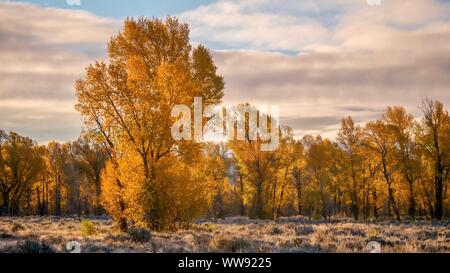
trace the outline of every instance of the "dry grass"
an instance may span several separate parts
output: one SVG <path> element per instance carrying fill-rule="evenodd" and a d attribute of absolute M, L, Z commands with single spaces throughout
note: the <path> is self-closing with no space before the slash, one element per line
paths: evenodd
<path fill-rule="evenodd" d="M 367 243 L 373 239 L 381 243 L 383 252 L 450 252 L 450 223 L 431 224 L 426 222 L 404 223 L 383 222 L 377 223 L 356 223 L 349 220 L 339 220 L 332 223 L 320 222 L 310 222 L 301 217 L 282 218 L 278 222 L 253 220 L 243 217 L 226 218 L 215 223 L 205 221 L 194 224 L 188 229 L 175 232 L 152 232 L 141 229 L 132 229 L 128 235 L 118 232 L 111 220 L 107 218 L 90 219 L 97 232 L 86 234 L 81 223 L 77 219 L 69 218 L 38 217 L 8 218 L 1 217 L 0 222 L 0 252 L 16 252 L 23 251 L 24 242 L 33 242 L 50 247 L 57 252 L 67 252 L 66 244 L 71 241 L 77 241 L 81 243 L 82 252 L 367 252 Z"/>

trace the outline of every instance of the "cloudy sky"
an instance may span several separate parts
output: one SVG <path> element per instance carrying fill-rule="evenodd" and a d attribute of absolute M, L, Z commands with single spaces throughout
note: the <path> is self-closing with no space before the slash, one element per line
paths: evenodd
<path fill-rule="evenodd" d="M 225 103 L 232 104 L 247 101 L 257 104 L 279 104 L 283 122 L 292 126 L 298 136 L 309 133 L 333 137 L 342 117 L 350 114 L 360 123 L 377 118 L 387 105 L 403 105 L 419 118 L 418 106 L 423 97 L 438 99 L 450 106 L 450 1 L 436 0 L 381 0 L 381 5 L 368 5 L 367 0 L 248 0 L 244 1 L 226 0 L 110 1 L 102 0 L 0 1 L 0 129 L 13 130 L 41 142 L 56 140 L 64 141 L 78 138 L 82 125 L 81 118 L 74 109 L 75 99 L 74 84 L 76 79 L 82 77 L 85 65 L 106 57 L 106 43 L 110 36 L 119 31 L 122 19 L 128 16 L 158 16 L 174 15 L 191 24 L 191 42 L 205 44 L 213 50 L 216 63 L 226 82 Z"/>

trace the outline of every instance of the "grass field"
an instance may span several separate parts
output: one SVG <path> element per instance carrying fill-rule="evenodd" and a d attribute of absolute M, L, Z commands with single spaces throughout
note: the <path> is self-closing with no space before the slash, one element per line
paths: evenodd
<path fill-rule="evenodd" d="M 67 242 L 76 241 L 80 243 L 82 252 L 92 253 L 99 252 L 244 252 L 368 252 L 367 245 L 371 240 L 381 242 L 382 252 L 450 252 L 450 223 L 433 224 L 420 221 L 408 223 L 383 222 L 373 223 L 356 223 L 350 220 L 340 220 L 329 223 L 317 221 L 311 222 L 301 217 L 281 218 L 277 222 L 256 220 L 240 217 L 229 218 L 215 222 L 197 222 L 189 228 L 172 232 L 153 232 L 140 228 L 133 228 L 127 233 L 119 233 L 109 218 L 98 218 L 81 221 L 75 218 L 34 217 L 16 218 L 1 217 L 0 222 L 0 252 L 67 252 Z"/>

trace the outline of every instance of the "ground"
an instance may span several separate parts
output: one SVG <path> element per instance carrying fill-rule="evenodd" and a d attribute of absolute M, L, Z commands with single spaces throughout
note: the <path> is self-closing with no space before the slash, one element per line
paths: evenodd
<path fill-rule="evenodd" d="M 397 223 L 393 222 L 359 223 L 343 219 L 330 222 L 310 221 L 301 217 L 282 218 L 275 222 L 271 221 L 253 220 L 242 217 L 229 218 L 215 222 L 199 221 L 189 228 L 172 232 L 150 232 L 144 229 L 132 229 L 128 234 L 120 233 L 115 227 L 114 222 L 106 217 L 91 219 L 82 223 L 77 218 L 33 217 L 16 218 L 0 217 L 0 252 L 43 252 L 47 251 L 68 252 L 67 244 L 72 241 L 81 243 L 81 252 L 246 252 L 368 252 L 368 244 L 371 240 L 381 243 L 381 252 L 443 252 L 450 253 L 450 222 L 432 223 L 422 221 Z"/>

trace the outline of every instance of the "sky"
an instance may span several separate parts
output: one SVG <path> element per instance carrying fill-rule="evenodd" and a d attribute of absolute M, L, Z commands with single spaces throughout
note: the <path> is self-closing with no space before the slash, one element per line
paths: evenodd
<path fill-rule="evenodd" d="M 244 1 L 230 0 L 107 1 L 102 0 L 0 1 L 0 129 L 12 130 L 43 143 L 53 140 L 64 141 L 77 139 L 82 127 L 82 119 L 73 107 L 76 101 L 74 87 L 75 81 L 83 76 L 85 66 L 98 60 L 106 60 L 106 43 L 110 36 L 120 31 L 123 18 L 134 16 L 163 17 L 168 15 L 177 16 L 190 25 L 192 44 L 204 44 L 211 49 L 219 72 L 226 81 L 224 104 L 235 104 L 247 101 L 256 104 L 279 104 L 282 123 L 292 126 L 298 137 L 308 134 L 319 134 L 332 138 L 339 127 L 341 118 L 350 115 L 360 124 L 376 119 L 387 105 L 402 105 L 419 119 L 418 106 L 423 98 L 440 99 L 446 106 L 450 105 L 450 1 L 436 0 L 381 0 L 376 4 L 377 0 L 248 0 Z"/>

